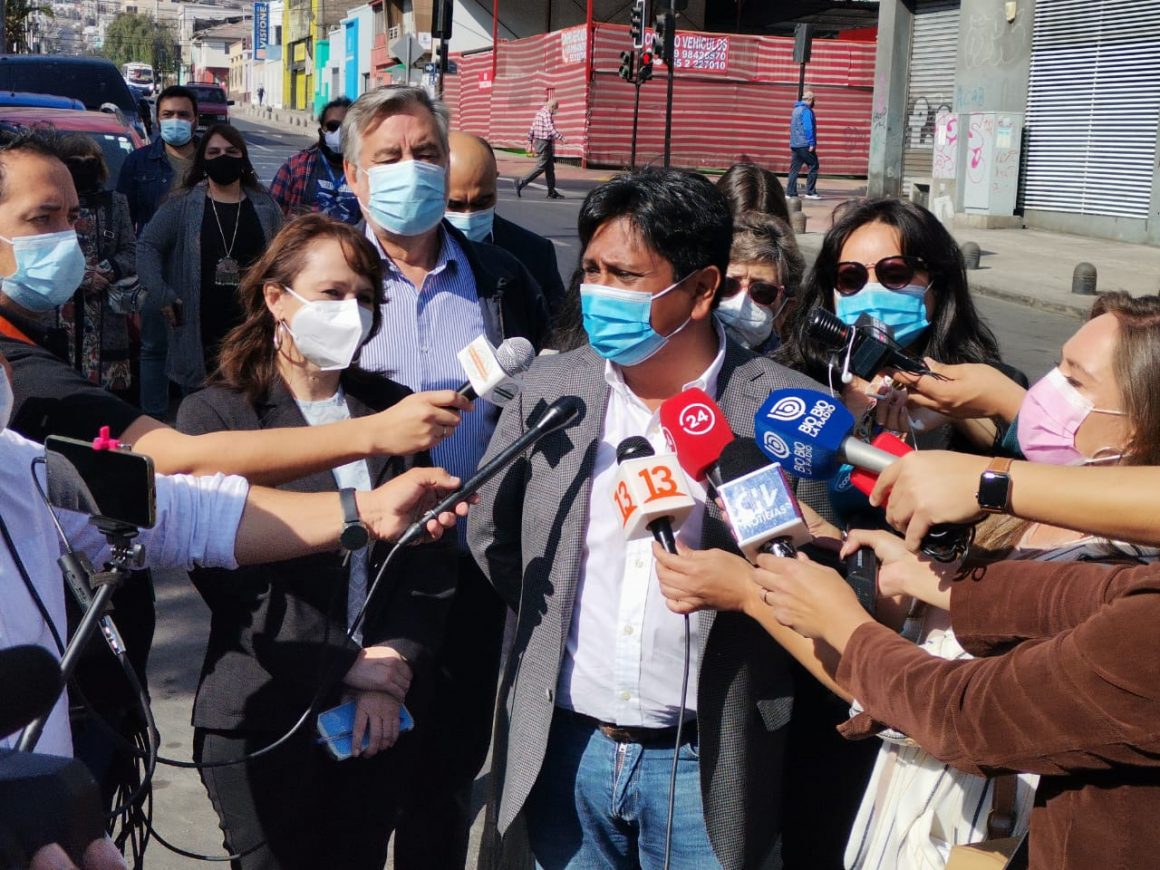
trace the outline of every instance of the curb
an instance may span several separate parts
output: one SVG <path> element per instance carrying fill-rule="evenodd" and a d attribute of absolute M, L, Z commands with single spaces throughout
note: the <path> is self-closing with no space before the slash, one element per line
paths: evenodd
<path fill-rule="evenodd" d="M 1091 302 L 1086 305 L 1069 303 L 1022 293 L 1013 292 L 977 276 L 979 271 L 990 271 L 991 267 L 987 269 L 967 271 L 968 281 L 971 292 L 978 295 L 1082 320 L 1089 317 Z M 800 250 L 809 257 L 814 258 L 820 249 L 823 234 L 814 232 L 798 234 L 797 238 Z"/>

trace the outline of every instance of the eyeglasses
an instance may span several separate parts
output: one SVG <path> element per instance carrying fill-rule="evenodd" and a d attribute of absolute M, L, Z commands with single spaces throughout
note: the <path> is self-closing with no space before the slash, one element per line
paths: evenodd
<path fill-rule="evenodd" d="M 770 306 L 776 301 L 780 294 L 786 292 L 785 285 L 762 281 L 750 281 L 744 284 L 741 279 L 734 277 L 726 277 L 723 286 L 723 297 L 731 297 L 746 288 L 751 298 L 759 304 Z"/>
<path fill-rule="evenodd" d="M 884 258 L 873 264 L 846 261 L 838 263 L 834 289 L 841 295 L 848 296 L 861 291 L 869 280 L 869 268 L 873 268 L 877 281 L 890 290 L 900 290 L 911 284 L 917 272 L 926 269 L 926 265 L 920 258 L 904 256 L 894 256 Z"/>
<path fill-rule="evenodd" d="M 326 132 L 336 132 L 341 126 L 341 122 L 336 120 L 331 120 L 321 125 Z"/>

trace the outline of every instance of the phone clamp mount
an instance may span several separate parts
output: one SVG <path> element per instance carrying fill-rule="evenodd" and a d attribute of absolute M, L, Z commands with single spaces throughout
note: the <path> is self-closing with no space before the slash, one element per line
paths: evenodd
<path fill-rule="evenodd" d="M 65 648 L 61 661 L 62 686 L 67 686 L 91 638 L 99 631 L 114 654 L 119 657 L 126 654 L 125 645 L 111 616 L 111 597 L 132 572 L 144 566 L 145 546 L 132 540 L 139 534 L 139 529 L 131 524 L 100 517 L 91 517 L 90 522 L 105 535 L 111 556 L 99 572 L 84 553 L 70 548 L 58 561 L 65 581 L 83 612 L 81 620 Z M 27 725 L 19 738 L 18 750 L 33 751 L 47 721 L 48 713 Z"/>

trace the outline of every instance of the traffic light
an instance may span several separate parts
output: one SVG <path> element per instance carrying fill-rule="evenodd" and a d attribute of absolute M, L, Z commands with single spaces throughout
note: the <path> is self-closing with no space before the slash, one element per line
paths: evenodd
<path fill-rule="evenodd" d="M 630 32 L 633 48 L 637 50 L 643 48 L 644 42 L 644 24 L 645 6 L 646 0 L 635 0 L 631 13 L 631 21 Z"/>
<path fill-rule="evenodd" d="M 635 52 L 630 50 L 620 52 L 621 62 L 619 70 L 620 77 L 627 81 L 632 82 L 634 78 Z"/>
<path fill-rule="evenodd" d="M 446 73 L 448 69 L 448 63 L 449 59 L 448 50 L 448 41 L 445 38 L 436 45 L 436 61 L 437 67 L 441 72 Z"/>
<path fill-rule="evenodd" d="M 640 56 L 640 64 L 638 78 L 641 84 L 646 82 L 653 76 L 653 55 L 649 50 L 643 50 Z"/>
<path fill-rule="evenodd" d="M 671 12 L 666 12 L 657 16 L 655 22 L 653 44 L 653 55 L 658 58 L 667 65 L 672 65 L 675 40 L 675 15 Z"/>

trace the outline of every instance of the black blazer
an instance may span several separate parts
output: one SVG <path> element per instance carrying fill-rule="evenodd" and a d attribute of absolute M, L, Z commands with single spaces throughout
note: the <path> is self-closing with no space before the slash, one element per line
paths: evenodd
<path fill-rule="evenodd" d="M 556 315 L 563 301 L 565 290 L 558 268 L 555 249 L 552 241 L 496 214 L 494 219 L 491 243 L 514 255 L 528 270 L 541 288 L 552 316 Z"/>
<path fill-rule="evenodd" d="M 190 577 L 212 611 L 209 641 L 194 706 L 193 725 L 213 729 L 277 730 L 289 727 L 306 708 L 323 678 L 333 683 L 319 710 L 339 702 L 341 678 L 356 658 L 358 647 L 345 641 L 348 570 L 339 551 L 235 570 L 196 569 Z M 449 541 L 408 548 L 397 556 L 370 606 L 363 629 L 364 645 L 389 644 L 407 658 L 415 672 L 410 698 L 423 689 L 426 667 L 442 642 L 444 624 L 455 590 L 455 552 Z M 240 393 L 216 385 L 192 395 L 181 404 L 177 422 L 179 430 L 192 434 L 226 430 L 255 430 L 308 425 L 281 380 L 265 400 L 253 405 Z M 349 370 L 342 379 L 352 417 L 362 417 L 393 405 L 412 391 L 388 379 Z M 412 457 L 375 456 L 367 459 L 372 483 L 377 486 L 412 466 L 430 464 L 426 452 Z M 336 492 L 338 488 L 332 473 L 325 470 L 283 485 L 279 489 L 301 492 Z M 368 584 L 372 583 L 387 548 L 380 544 L 373 548 Z"/>

